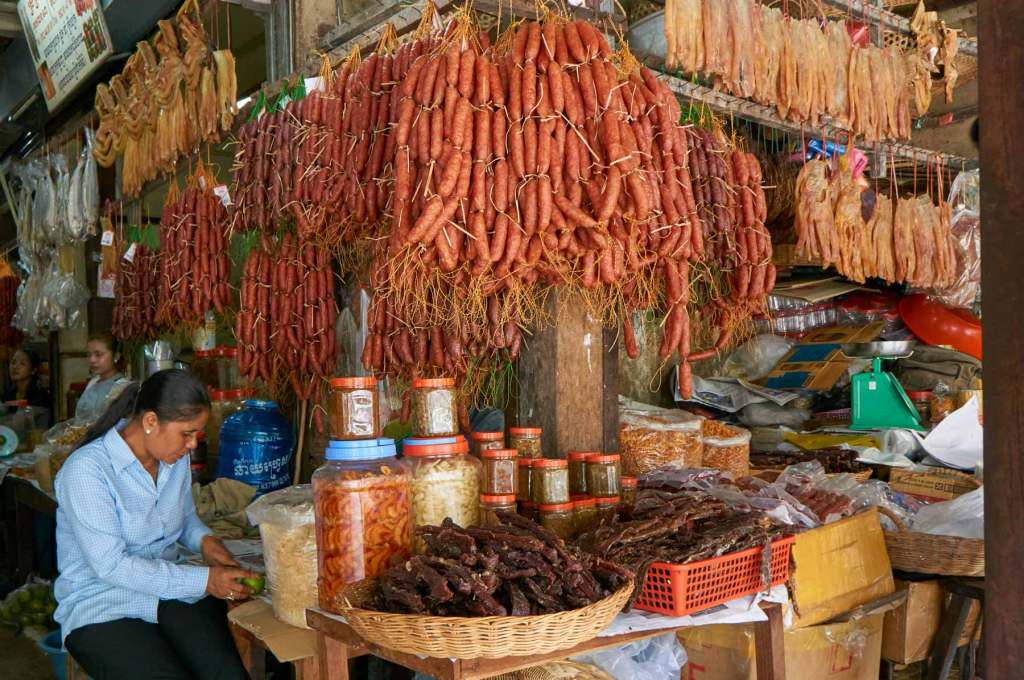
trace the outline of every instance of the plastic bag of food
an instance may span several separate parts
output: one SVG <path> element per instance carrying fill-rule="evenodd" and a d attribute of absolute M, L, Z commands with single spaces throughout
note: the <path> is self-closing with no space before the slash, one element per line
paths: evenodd
<path fill-rule="evenodd" d="M 290 625 L 306 628 L 305 609 L 317 606 L 318 588 L 317 548 L 314 521 L 312 488 L 309 484 L 293 486 L 266 494 L 253 501 L 245 510 L 250 522 L 259 526 L 267 572 L 268 586 L 275 617 Z"/>
<path fill-rule="evenodd" d="M 962 495 L 955 499 L 923 506 L 915 515 L 911 524 L 911 531 L 937 535 L 954 536 L 975 539 L 984 539 L 984 495 L 983 486 L 975 490 Z"/>
<path fill-rule="evenodd" d="M 679 678 L 682 667 L 687 663 L 687 654 L 673 631 L 656 637 L 629 643 L 620 647 L 589 652 L 572 658 L 572 660 L 597 666 L 618 680 L 662 680 L 666 678 Z"/>
<path fill-rule="evenodd" d="M 723 367 L 723 375 L 727 377 L 756 381 L 770 373 L 777 363 L 793 347 L 793 343 L 785 337 L 771 334 L 760 334 L 751 338 L 729 355 Z"/>
<path fill-rule="evenodd" d="M 955 307 L 972 308 L 980 292 L 981 280 L 981 229 L 979 212 L 971 210 L 960 210 L 953 214 L 951 221 L 951 228 L 956 259 L 956 275 L 954 283 L 945 289 L 929 291 L 931 297 L 947 305 Z"/>
<path fill-rule="evenodd" d="M 10 592 L 0 603 L 0 622 L 12 624 L 24 627 L 38 627 L 46 629 L 53 629 L 57 627 L 52 617 L 57 604 L 53 594 L 52 584 L 48 581 L 32 575 L 24 585 Z"/>
<path fill-rule="evenodd" d="M 623 470 L 623 474 L 636 476 L 661 468 L 695 468 L 701 466 L 703 446 L 701 439 L 701 418 L 685 411 L 660 408 L 643 404 L 619 397 L 619 444 Z"/>
<path fill-rule="evenodd" d="M 750 470 L 749 461 L 751 432 L 747 430 L 712 420 L 704 420 L 702 424 L 702 466 L 722 470 L 730 473 L 737 479 L 748 475 Z"/>

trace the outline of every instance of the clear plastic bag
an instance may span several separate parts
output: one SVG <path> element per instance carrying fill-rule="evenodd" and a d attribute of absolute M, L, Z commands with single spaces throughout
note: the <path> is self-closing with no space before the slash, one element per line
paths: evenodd
<path fill-rule="evenodd" d="M 952 500 L 923 506 L 914 517 L 910 527 L 912 531 L 936 535 L 955 536 L 974 539 L 984 539 L 984 486 Z"/>
<path fill-rule="evenodd" d="M 958 174 L 951 185 L 947 200 L 954 210 L 968 210 L 976 212 L 980 211 L 980 169 L 964 170 Z"/>
<path fill-rule="evenodd" d="M 52 617 L 57 604 L 54 596 L 51 582 L 33 575 L 29 577 L 25 584 L 9 593 L 0 604 L 0 623 L 8 623 L 23 627 L 37 627 L 50 630 L 57 627 Z"/>
<path fill-rule="evenodd" d="M 949 306 L 971 308 L 980 293 L 981 279 L 981 226 L 979 213 L 972 210 L 959 210 L 951 217 L 951 227 L 956 258 L 956 280 L 951 286 L 943 290 L 931 291 L 931 297 Z"/>
<path fill-rule="evenodd" d="M 701 418 L 682 410 L 664 409 L 634 402 L 620 397 L 619 406 L 619 442 L 624 474 L 635 476 L 663 467 L 686 468 L 700 467 L 703 451 L 701 432 Z"/>
<path fill-rule="evenodd" d="M 769 334 L 759 334 L 750 339 L 730 354 L 723 367 L 723 376 L 747 380 L 756 381 L 770 373 L 777 363 L 793 346 L 792 342 L 781 336 Z"/>
<path fill-rule="evenodd" d="M 687 654 L 673 631 L 659 636 L 630 643 L 617 648 L 600 650 L 573 657 L 572 660 L 597 666 L 618 680 L 663 680 L 667 678 L 678 678 L 683 667 L 687 661 Z"/>

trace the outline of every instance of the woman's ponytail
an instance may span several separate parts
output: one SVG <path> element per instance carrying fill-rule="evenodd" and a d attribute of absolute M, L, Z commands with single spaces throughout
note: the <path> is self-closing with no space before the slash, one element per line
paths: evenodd
<path fill-rule="evenodd" d="M 88 430 L 85 437 L 79 446 L 83 446 L 102 437 L 111 429 L 124 419 L 131 417 L 134 413 L 141 385 L 137 382 L 132 382 L 126 386 L 115 400 L 111 402 L 104 413 Z"/>

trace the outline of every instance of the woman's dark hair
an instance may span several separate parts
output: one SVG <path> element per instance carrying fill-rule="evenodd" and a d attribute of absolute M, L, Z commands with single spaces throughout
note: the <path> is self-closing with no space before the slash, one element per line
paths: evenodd
<path fill-rule="evenodd" d="M 41 357 L 36 351 L 26 347 L 22 347 L 15 351 L 11 356 L 11 359 L 18 352 L 24 353 L 28 359 L 33 370 L 37 370 L 41 363 Z"/>
<path fill-rule="evenodd" d="M 106 411 L 89 429 L 81 445 L 84 445 L 102 437 L 122 420 L 152 411 L 161 422 L 172 422 L 192 419 L 211 406 L 205 386 L 192 374 L 182 369 L 165 369 L 155 373 L 141 383 L 132 383 L 125 388 L 114 402 L 110 404 Z"/>

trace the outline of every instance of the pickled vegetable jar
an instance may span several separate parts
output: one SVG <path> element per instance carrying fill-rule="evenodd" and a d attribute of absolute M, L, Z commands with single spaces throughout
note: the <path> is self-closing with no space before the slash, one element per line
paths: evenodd
<path fill-rule="evenodd" d="M 573 501 L 574 530 L 577 536 L 596 527 L 598 518 L 597 513 L 597 502 L 595 498 L 588 497 Z"/>
<path fill-rule="evenodd" d="M 586 457 L 587 490 L 590 495 L 596 497 L 604 497 L 619 496 L 621 491 L 620 482 L 620 456 L 616 454 L 609 454 L 593 453 Z"/>
<path fill-rule="evenodd" d="M 587 452 L 573 451 L 568 454 L 570 494 L 587 494 L 586 463 L 586 457 L 594 452 Z"/>
<path fill-rule="evenodd" d="M 498 511 L 503 511 L 515 513 L 517 510 L 516 500 L 514 495 L 492 495 L 482 494 L 480 497 L 480 503 L 479 507 L 481 524 L 484 526 L 496 526 L 500 524 L 495 513 Z"/>
<path fill-rule="evenodd" d="M 535 505 L 550 504 L 564 504 L 570 501 L 568 477 L 568 462 L 563 459 L 534 459 L 531 468 L 531 499 Z"/>
<path fill-rule="evenodd" d="M 529 501 L 532 499 L 531 492 L 532 465 L 533 459 L 519 457 L 517 460 L 517 475 L 516 498 L 518 502 Z"/>
<path fill-rule="evenodd" d="M 482 493 L 492 495 L 515 495 L 517 486 L 517 466 L 518 454 L 514 449 L 492 449 L 482 451 L 480 459 L 483 467 L 483 480 Z"/>
<path fill-rule="evenodd" d="M 396 458 L 393 439 L 331 441 L 325 453 L 325 463 L 312 474 L 318 556 L 318 587 L 320 608 L 340 614 L 336 599 L 347 584 L 384 572 L 391 560 L 400 560 L 409 556 L 412 538 L 411 476 L 407 465 Z"/>
<path fill-rule="evenodd" d="M 509 429 L 509 447 L 517 450 L 520 457 L 537 459 L 542 457 L 541 439 L 542 429 L 529 427 L 513 427 Z"/>
<path fill-rule="evenodd" d="M 630 476 L 623 476 L 620 481 L 621 483 L 621 496 L 622 504 L 628 506 L 635 504 L 637 492 L 637 478 Z"/>
<path fill-rule="evenodd" d="M 574 508 L 572 503 L 560 503 L 558 504 L 541 504 L 537 506 L 538 515 L 540 524 L 551 531 L 564 540 L 570 540 L 574 535 Z"/>
<path fill-rule="evenodd" d="M 345 377 L 335 378 L 330 381 L 331 393 L 328 412 L 331 438 L 338 440 L 373 439 L 380 437 L 380 427 L 377 397 L 376 378 L 371 377 Z"/>
<path fill-rule="evenodd" d="M 483 450 L 490 450 L 505 449 L 505 438 L 503 432 L 473 432 L 469 434 L 470 442 L 470 452 L 475 456 L 479 458 Z"/>
<path fill-rule="evenodd" d="M 403 442 L 403 454 L 410 467 L 412 479 L 412 513 L 414 525 L 440 525 L 447 517 L 463 528 L 479 523 L 479 499 L 482 473 L 480 460 L 468 455 L 468 444 L 464 437 L 455 437 L 431 439 L 408 439 Z"/>
<path fill-rule="evenodd" d="M 612 524 L 616 519 L 620 502 L 620 497 L 615 496 L 613 497 L 601 497 L 595 498 L 598 523 L 600 525 Z"/>
<path fill-rule="evenodd" d="M 411 424 L 412 432 L 415 437 L 442 437 L 455 435 L 459 433 L 457 396 L 454 378 L 427 379 L 420 378 L 412 380 L 411 409 Z"/>

